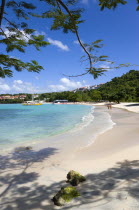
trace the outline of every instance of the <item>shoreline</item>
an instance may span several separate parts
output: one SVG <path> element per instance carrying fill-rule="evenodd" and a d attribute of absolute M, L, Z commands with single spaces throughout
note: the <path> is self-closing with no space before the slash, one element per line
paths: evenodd
<path fill-rule="evenodd" d="M 112 121 L 110 116 L 104 108 L 96 108 L 91 104 L 78 104 L 81 105 L 85 105 L 90 106 L 90 111 L 88 114 L 83 116 L 84 120 L 77 124 L 73 128 L 58 134 L 46 137 L 47 138 L 42 138 L 38 140 L 28 141 L 30 140 L 23 142 L 15 143 L 10 146 L 5 147 L 7 148 L 2 148 L 1 151 L 3 154 L 7 154 L 9 152 L 13 152 L 15 148 L 26 147 L 32 147 L 33 150 L 36 150 L 48 147 L 54 146 L 59 148 L 58 144 L 60 143 L 66 144 L 64 143 L 65 139 L 69 142 L 68 146 L 71 147 L 70 142 L 70 135 L 71 137 L 76 139 L 76 141 L 80 144 L 81 148 L 88 147 L 91 145 L 98 135 L 99 135 L 106 132 L 107 130 L 112 129 L 112 128 L 114 124 Z M 106 121 L 106 125 L 104 127 L 104 125 L 100 123 L 101 118 Z M 74 146 L 78 149 L 78 145 L 73 142 Z M 85 143 L 86 139 L 88 139 L 88 143 Z M 96 116 L 98 112 L 99 116 Z M 55 142 L 55 145 L 53 145 L 53 142 Z M 93 129 L 92 131 L 92 127 L 94 127 Z M 63 138 L 62 143 L 61 141 Z"/>
<path fill-rule="evenodd" d="M 103 145 L 103 148 L 102 147 L 102 145 L 100 147 L 101 149 L 99 151 L 103 152 L 103 149 L 104 149 L 106 153 L 106 149 L 109 154 L 108 155 L 116 151 L 117 149 L 116 147 L 113 147 L 112 149 L 112 145 L 109 144 L 111 143 L 107 144 L 108 138 L 108 136 L 114 136 L 115 133 L 115 136 L 113 142 L 111 142 L 112 143 L 114 142 L 117 147 L 117 143 L 121 142 L 121 140 L 118 136 L 119 133 L 125 137 L 123 138 L 127 137 L 126 139 L 127 146 L 125 143 L 124 145 L 120 144 L 120 149 L 118 146 L 118 152 L 120 150 L 126 149 L 126 145 L 128 148 L 130 146 L 129 143 L 134 145 L 135 144 L 139 144 L 139 139 L 138 141 L 139 134 L 138 127 L 139 115 L 135 114 L 137 113 L 128 112 L 127 110 L 123 110 L 119 108 L 113 108 L 113 109 L 109 111 L 109 113 L 111 116 L 112 120 L 115 124 L 112 128 L 96 137 L 96 141 L 92 145 L 91 144 L 89 149 L 91 149 L 92 146 L 93 148 L 93 152 L 95 152 L 95 148 L 97 150 L 99 149 L 94 147 L 98 147 L 99 142 L 102 144 L 103 143 L 102 137 L 103 138 L 105 139 L 105 145 Z M 133 132 L 129 135 L 131 136 L 126 136 L 132 131 L 135 131 L 133 135 Z M 133 136 L 133 140 L 131 141 L 130 142 L 130 138 Z M 123 140 L 125 141 L 125 139 L 121 139 Z M 114 140 L 116 139 L 117 137 L 117 140 Z M 128 138 L 129 141 L 127 141 Z M 108 145 L 110 146 L 105 146 L 107 145 Z M 136 139 L 135 137 L 136 134 Z M 124 116 L 123 114 L 124 112 Z M 97 157 L 98 159 L 98 156 Z"/>
<path fill-rule="evenodd" d="M 139 102 L 123 102 L 119 104 L 112 104 L 112 107 L 126 110 L 127 111 L 134 112 L 135 113 L 139 113 Z M 97 106 L 106 106 L 107 103 L 106 102 L 104 103 L 92 103 L 92 105 Z"/>
<path fill-rule="evenodd" d="M 90 209 L 101 210 L 106 209 L 117 210 L 126 209 L 126 210 L 139 208 L 139 203 L 137 200 L 137 196 L 133 196 L 130 189 L 138 195 L 139 188 L 137 183 L 139 179 L 139 158 L 138 154 L 139 148 L 139 128 L 138 124 L 139 120 L 139 115 L 135 113 L 126 111 L 122 109 L 113 108 L 112 110 L 107 110 L 107 107 L 103 107 L 103 109 L 111 115 L 112 119 L 116 124 L 113 128 L 98 136 L 92 144 L 85 148 L 77 150 L 70 154 L 67 153 L 61 154 L 52 146 L 47 148 L 39 149 L 38 152 L 32 152 L 24 155 L 28 156 L 24 159 L 17 155 L 15 160 L 15 165 L 11 165 L 7 162 L 4 163 L 5 169 L 1 168 L 2 172 L 1 180 L 2 188 L 0 194 L 7 187 L 9 182 L 13 177 L 17 176 L 17 183 L 10 187 L 1 199 L 2 204 L 0 209 L 4 210 L 10 207 L 18 210 L 27 209 L 40 210 L 46 208 L 47 210 L 60 209 L 71 209 L 75 210 L 79 209 L 83 210 Z M 51 199 L 60 188 L 67 185 L 66 181 L 66 175 L 69 170 L 75 170 L 86 176 L 87 181 L 77 187 L 81 194 L 79 198 L 75 199 L 64 207 L 58 207 L 53 205 Z M 35 161 L 31 159 L 31 155 L 36 157 Z M 21 178 L 18 181 L 18 176 L 22 177 L 22 184 L 20 183 Z M 8 183 L 3 181 L 5 176 L 8 180 Z M 8 178 L 9 174 L 9 168 L 10 170 L 10 180 Z M 16 161 L 20 164 L 16 165 Z M 23 170 L 25 174 L 22 176 Z M 12 194 L 14 191 L 14 199 Z M 6 205 L 5 201 L 8 201 Z"/>
<path fill-rule="evenodd" d="M 73 131 L 74 133 L 75 131 L 77 132 L 81 130 L 83 128 L 87 126 L 92 120 L 93 119 L 89 116 L 90 114 L 91 116 L 94 109 L 94 106 L 92 110 L 92 105 L 88 106 L 90 107 L 84 107 L 84 110 L 82 112 L 82 118 L 77 122 L 72 125 L 67 125 L 67 128 L 66 126 L 62 129 L 61 127 L 56 133 L 54 128 L 53 127 L 53 132 L 47 134 L 49 135 L 44 135 L 37 137 L 35 135 L 34 139 L 29 139 L 25 138 L 23 142 L 23 140 L 21 141 L 14 142 L 14 141 L 10 144 L 1 144 L 1 149 L 0 151 L 3 153 L 6 149 L 8 153 L 9 152 L 13 150 L 15 149 L 13 148 L 19 147 L 30 146 L 34 147 L 36 145 L 42 144 L 46 141 L 55 140 L 57 137 L 60 138 L 59 136 L 62 136 L 66 134 L 68 135 L 69 134 Z M 82 103 L 81 105 L 83 106 Z M 90 122 L 88 122 L 89 120 Z M 20 140 L 20 138 L 18 139 Z M 89 111 L 86 111 L 87 110 Z"/>

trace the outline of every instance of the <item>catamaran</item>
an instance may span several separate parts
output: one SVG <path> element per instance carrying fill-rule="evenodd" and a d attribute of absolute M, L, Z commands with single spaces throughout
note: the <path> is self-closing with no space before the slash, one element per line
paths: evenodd
<path fill-rule="evenodd" d="M 26 102 L 21 105 L 42 105 L 42 103 L 34 101 L 26 101 Z"/>
<path fill-rule="evenodd" d="M 42 103 L 38 101 L 35 101 L 34 99 L 34 95 L 32 95 L 32 101 L 27 101 L 22 104 L 23 105 L 42 105 Z"/>

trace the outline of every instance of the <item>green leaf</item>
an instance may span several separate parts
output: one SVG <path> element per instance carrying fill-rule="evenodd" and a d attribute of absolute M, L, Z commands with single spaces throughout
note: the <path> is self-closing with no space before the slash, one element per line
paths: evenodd
<path fill-rule="evenodd" d="M 91 43 L 93 44 L 97 44 L 103 41 L 104 40 L 97 40 L 93 42 Z"/>
<path fill-rule="evenodd" d="M 23 1 L 21 1 L 20 4 L 21 6 L 27 9 L 35 9 L 37 7 L 31 3 L 27 3 Z"/>
<path fill-rule="evenodd" d="M 139 11 L 139 6 L 137 6 L 136 11 Z"/>
<path fill-rule="evenodd" d="M 94 45 L 95 48 L 100 48 L 102 47 L 98 45 Z"/>
<path fill-rule="evenodd" d="M 8 7 L 17 7 L 18 5 L 16 1 L 10 1 L 5 5 Z"/>
<path fill-rule="evenodd" d="M 104 56 L 100 56 L 99 58 L 108 58 L 108 56 L 102 55 Z"/>
<path fill-rule="evenodd" d="M 38 65 L 38 62 L 34 60 L 31 60 L 31 61 L 34 65 Z"/>

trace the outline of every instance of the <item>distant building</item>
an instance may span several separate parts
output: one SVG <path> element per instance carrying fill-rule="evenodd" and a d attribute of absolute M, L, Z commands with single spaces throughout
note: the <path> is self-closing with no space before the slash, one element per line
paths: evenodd
<path fill-rule="evenodd" d="M 0 100 L 11 99 L 25 99 L 26 97 L 26 95 L 1 95 L 0 98 Z"/>
<path fill-rule="evenodd" d="M 21 99 L 25 99 L 26 97 L 26 95 L 19 95 L 20 100 Z"/>
<path fill-rule="evenodd" d="M 79 91 L 83 91 L 88 90 L 89 86 L 84 86 L 86 87 L 81 87 L 74 90 L 72 91 L 74 92 Z"/>
<path fill-rule="evenodd" d="M 38 98 L 40 96 L 37 94 L 33 94 L 34 99 L 35 98 Z"/>
<path fill-rule="evenodd" d="M 78 91 L 82 91 L 82 92 L 86 90 L 98 89 L 100 86 L 104 84 L 105 83 L 101 83 L 101 84 L 89 86 L 81 87 L 74 90 L 71 92 L 75 92 L 74 93 Z"/>

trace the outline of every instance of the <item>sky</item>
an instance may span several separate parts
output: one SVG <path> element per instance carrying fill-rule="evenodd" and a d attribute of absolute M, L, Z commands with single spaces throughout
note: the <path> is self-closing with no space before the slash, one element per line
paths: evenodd
<path fill-rule="evenodd" d="M 51 43 L 49 46 L 41 49 L 41 51 L 36 51 L 34 47 L 29 47 L 26 49 L 26 53 L 20 53 L 17 51 L 13 51 L 10 55 L 24 60 L 25 61 L 36 60 L 45 68 L 39 74 L 27 72 L 28 71 L 18 72 L 14 71 L 13 77 L 11 78 L 0 79 L 0 94 L 12 93 L 10 94 L 19 93 L 41 93 L 72 90 L 84 86 L 105 83 L 111 80 L 112 78 L 120 76 L 132 69 L 138 70 L 139 66 L 132 66 L 115 70 L 110 69 L 102 76 L 95 79 L 90 75 L 80 77 L 70 78 L 64 75 L 77 75 L 83 73 L 86 67 L 86 64 L 81 64 L 80 57 L 84 55 L 82 50 L 77 41 L 75 34 L 69 33 L 65 34 L 61 31 L 50 31 L 50 21 L 46 19 L 40 20 L 41 19 L 36 19 L 31 21 L 31 26 L 36 29 L 37 33 L 40 34 L 45 35 L 45 40 Z M 86 21 L 80 25 L 79 32 L 81 40 L 85 43 L 89 43 L 102 38 L 104 47 L 99 51 L 100 55 L 105 55 L 109 56 L 110 60 L 115 62 L 118 64 L 129 63 L 139 65 L 139 26 L 138 24 L 139 14 L 136 10 L 136 1 L 130 1 L 126 6 L 120 5 L 114 10 L 105 9 L 104 11 L 100 11 L 97 0 L 80 0 L 80 7 L 85 9 L 82 18 Z M 109 63 L 104 62 L 99 66 L 103 66 L 109 67 Z M 38 11 L 44 11 L 46 7 L 40 7 Z M 0 51 L 4 53 L 4 48 L 2 47 Z"/>

